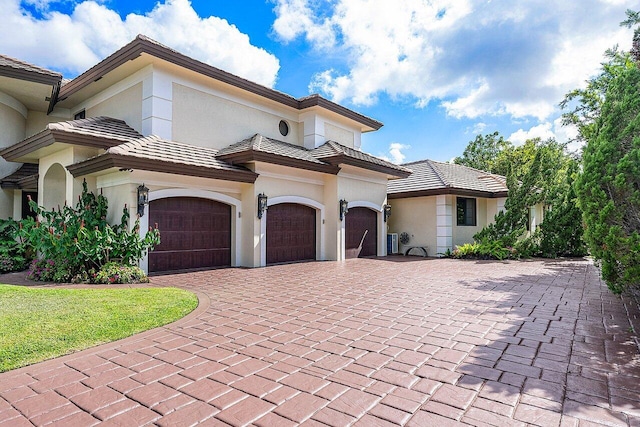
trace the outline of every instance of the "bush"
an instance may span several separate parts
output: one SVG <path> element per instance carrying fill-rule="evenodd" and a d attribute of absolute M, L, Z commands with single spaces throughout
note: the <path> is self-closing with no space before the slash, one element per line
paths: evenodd
<path fill-rule="evenodd" d="M 143 271 L 138 266 L 126 266 L 115 262 L 111 262 L 102 266 L 100 270 L 91 278 L 91 282 L 97 284 L 116 284 L 139 283 L 148 283 L 149 281 Z"/>
<path fill-rule="evenodd" d="M 42 220 L 24 219 L 18 233 L 23 251 L 29 248 L 31 252 L 39 254 L 41 260 L 33 263 L 28 276 L 35 280 L 62 282 L 83 282 L 91 281 L 94 273 L 118 258 L 123 266 L 131 267 L 136 266 L 140 259 L 160 242 L 159 230 L 150 228 L 143 239 L 139 236 L 139 218 L 135 222 L 133 228 L 129 230 L 129 212 L 125 204 L 120 223 L 113 225 L 107 223 L 108 200 L 101 194 L 97 196 L 89 192 L 85 180 L 83 189 L 75 208 L 65 206 L 56 210 L 46 210 L 30 200 L 30 206 Z M 137 280 L 138 272 L 124 275 Z"/>
<path fill-rule="evenodd" d="M 27 268 L 31 258 L 31 254 L 18 238 L 20 223 L 11 219 L 0 220 L 0 273 L 4 273 L 16 271 L 21 271 Z"/>

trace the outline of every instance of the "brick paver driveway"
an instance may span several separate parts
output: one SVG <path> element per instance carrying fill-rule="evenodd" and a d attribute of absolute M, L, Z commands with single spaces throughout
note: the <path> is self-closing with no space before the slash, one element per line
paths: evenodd
<path fill-rule="evenodd" d="M 461 423 L 476 425 L 640 425 L 640 363 L 633 327 L 639 313 L 632 303 L 610 294 L 598 278 L 597 270 L 586 261 L 481 262 L 425 259 L 410 257 L 285 265 L 259 269 L 230 269 L 154 278 L 154 283 L 177 285 L 203 292 L 203 307 L 185 320 L 123 341 L 0 375 L 0 425 L 90 425 L 103 421 L 108 425 L 190 425 L 203 419 L 205 425 L 309 426 L 332 425 L 384 426 L 388 425 L 443 426 Z"/>

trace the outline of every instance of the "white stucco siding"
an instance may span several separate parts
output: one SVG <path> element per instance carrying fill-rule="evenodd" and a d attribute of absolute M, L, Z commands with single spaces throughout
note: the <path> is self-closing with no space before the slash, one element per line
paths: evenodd
<path fill-rule="evenodd" d="M 437 237 L 436 233 L 437 221 L 437 213 L 436 196 L 429 196 L 427 197 L 421 197 L 398 199 L 390 199 L 389 203 L 392 207 L 392 213 L 388 223 L 388 232 L 400 234 L 404 232 L 409 235 L 410 240 L 407 245 L 399 244 L 399 250 L 402 254 L 407 246 L 428 246 L 428 256 L 436 256 L 437 244 Z"/>
<path fill-rule="evenodd" d="M 330 123 L 325 123 L 324 127 L 325 131 L 325 139 L 335 141 L 350 148 L 354 148 L 354 132 L 334 125 Z"/>
<path fill-rule="evenodd" d="M 173 83 L 173 108 L 172 139 L 176 141 L 201 146 L 205 146 L 220 149 L 259 133 L 266 137 L 300 145 L 302 139 L 299 134 L 300 125 L 290 113 L 277 114 L 273 112 L 266 111 L 209 93 L 175 83 Z M 288 124 L 289 132 L 286 136 L 280 135 L 279 124 L 282 119 Z"/>
<path fill-rule="evenodd" d="M 18 101 L 14 98 L 0 92 L 0 147 L 4 148 L 12 145 L 21 140 L 25 137 L 27 109 Z M 0 218 L 7 218 L 13 216 L 13 191 L 9 190 L 0 191 Z M 20 167 L 21 163 L 8 162 L 0 157 L 0 178 L 10 175 Z"/>
<path fill-rule="evenodd" d="M 142 83 L 138 83 L 103 100 L 89 108 L 86 109 L 86 117 L 106 116 L 124 120 L 127 124 L 138 132 L 142 132 Z"/>
<path fill-rule="evenodd" d="M 467 243 L 473 243 L 474 241 L 473 236 L 484 228 L 488 224 L 487 205 L 487 198 L 475 198 L 476 202 L 476 226 L 457 225 L 456 202 L 458 196 L 453 196 L 453 243 L 454 247 Z"/>

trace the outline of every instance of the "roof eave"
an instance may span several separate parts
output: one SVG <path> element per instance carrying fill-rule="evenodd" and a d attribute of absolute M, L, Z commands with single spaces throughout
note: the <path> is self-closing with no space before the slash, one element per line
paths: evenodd
<path fill-rule="evenodd" d="M 388 192 L 388 199 L 398 199 L 405 198 L 422 197 L 440 195 L 445 195 L 449 194 L 453 195 L 484 198 L 496 198 L 507 197 L 507 191 L 495 192 L 489 192 L 474 190 L 463 189 L 448 187 L 444 188 L 396 192 Z"/>
<path fill-rule="evenodd" d="M 54 75 L 40 73 L 33 71 L 5 66 L 0 68 L 0 76 L 2 76 L 47 85 L 53 86 L 60 83 L 62 79 L 62 75 L 58 74 Z"/>
<path fill-rule="evenodd" d="M 113 168 L 141 170 L 207 178 L 238 182 L 254 183 L 259 175 L 249 170 L 244 171 L 242 170 L 215 169 L 202 166 L 188 165 L 178 163 L 162 161 L 132 156 L 119 155 L 108 153 L 66 167 L 74 177 L 83 176 Z"/>
<path fill-rule="evenodd" d="M 46 129 L 1 151 L 0 154 L 6 161 L 17 161 L 22 157 L 42 148 L 49 146 L 57 142 L 59 143 L 82 146 L 101 149 L 107 149 L 121 144 L 126 141 L 93 135 L 89 135 L 64 131 L 56 129 Z"/>
<path fill-rule="evenodd" d="M 372 171 L 382 173 L 397 179 L 405 178 L 409 177 L 412 173 L 411 171 L 405 171 L 382 165 L 380 165 L 341 154 L 320 158 L 321 160 L 333 165 L 338 166 L 342 164 L 353 166 Z"/>
<path fill-rule="evenodd" d="M 174 50 L 151 41 L 143 37 L 138 36 L 134 40 L 65 85 L 61 89 L 57 100 L 62 101 L 128 61 L 136 58 L 144 53 L 230 85 L 298 110 L 318 106 L 355 121 L 372 130 L 377 130 L 382 127 L 382 123 L 326 99 L 318 95 L 307 97 L 299 100 L 291 96 L 243 78 L 189 57 Z"/>
<path fill-rule="evenodd" d="M 219 156 L 215 157 L 219 159 L 234 164 L 242 164 L 256 161 L 290 167 L 300 169 L 313 171 L 335 175 L 339 172 L 340 168 L 330 164 L 325 164 L 316 163 L 290 157 L 269 153 L 252 150 L 248 150 L 238 153 Z"/>

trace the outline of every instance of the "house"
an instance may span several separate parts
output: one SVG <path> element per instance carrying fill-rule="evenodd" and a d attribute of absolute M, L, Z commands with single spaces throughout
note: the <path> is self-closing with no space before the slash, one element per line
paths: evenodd
<path fill-rule="evenodd" d="M 0 215 L 18 218 L 25 215 L 24 193 L 37 193 L 38 203 L 46 208 L 75 203 L 85 180 L 91 190 L 102 191 L 109 201 L 109 220 L 117 220 L 125 204 L 134 218 L 140 211 L 141 233 L 157 222 L 163 242 L 140 265 L 150 272 L 222 266 L 263 266 L 274 263 L 307 260 L 341 260 L 354 255 L 384 255 L 386 251 L 386 225 L 387 181 L 408 177 L 412 171 L 360 151 L 362 134 L 378 130 L 383 124 L 315 94 L 298 99 L 231 74 L 188 57 L 141 35 L 130 43 L 69 82 L 59 74 L 6 57 L 0 57 L 0 112 L 2 169 Z"/>
<path fill-rule="evenodd" d="M 390 233 L 407 233 L 409 241 L 405 246 L 419 246 L 428 248 L 429 256 L 437 256 L 454 250 L 456 246 L 473 242 L 473 236 L 487 225 L 493 222 L 496 214 L 504 209 L 508 189 L 505 177 L 461 165 L 425 160 L 403 164 L 414 172 L 408 177 L 390 181 L 388 187 L 388 198 L 393 213 L 388 221 Z M 531 208 L 529 218 L 529 229 L 534 230 L 542 222 L 543 210 L 541 204 Z"/>

